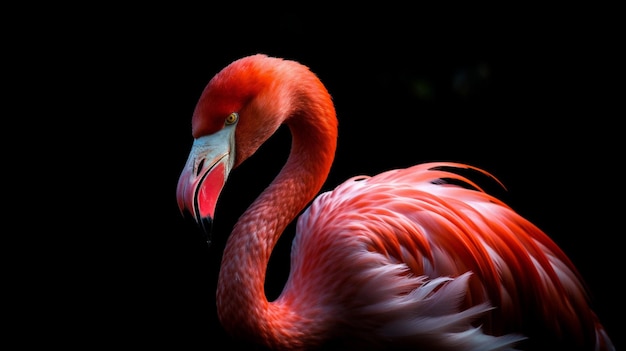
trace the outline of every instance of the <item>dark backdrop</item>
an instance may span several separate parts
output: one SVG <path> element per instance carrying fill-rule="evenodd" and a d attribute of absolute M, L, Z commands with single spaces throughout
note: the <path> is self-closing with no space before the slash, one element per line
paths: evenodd
<path fill-rule="evenodd" d="M 289 137 L 283 129 L 252 158 L 233 172 L 217 206 L 212 247 L 205 245 L 197 228 L 180 216 L 175 199 L 176 184 L 191 145 L 190 118 L 196 102 L 207 81 L 229 62 L 248 54 L 262 53 L 301 61 L 318 74 L 334 98 L 341 127 L 336 160 L 324 189 L 329 190 L 351 175 L 376 173 L 421 162 L 443 160 L 470 163 L 490 171 L 504 183 L 508 191 L 492 189 L 518 211 L 545 230 L 573 260 L 588 283 L 595 309 L 618 347 L 622 345 L 617 312 L 624 310 L 616 280 L 619 276 L 618 244 L 621 234 L 621 179 L 619 172 L 621 126 L 614 103 L 615 43 L 609 38 L 615 26 L 600 10 L 574 9 L 477 9 L 457 12 L 403 9 L 327 15 L 300 10 L 284 10 L 268 15 L 197 8 L 193 16 L 170 13 L 168 8 L 111 11 L 100 17 L 91 12 L 51 33 L 44 29 L 37 32 L 37 41 L 55 48 L 38 50 L 49 55 L 61 46 L 72 54 L 45 64 L 42 71 L 53 72 L 51 80 L 71 85 L 71 94 L 64 95 L 58 110 L 78 115 L 80 120 L 56 120 L 76 130 L 71 165 L 80 169 L 61 191 L 75 203 L 56 221 L 74 227 L 78 235 L 72 236 L 60 258 L 64 280 L 55 278 L 47 288 L 59 294 L 49 300 L 54 312 L 45 315 L 60 328 L 49 338 L 65 345 L 91 346 L 105 344 L 138 346 L 195 345 L 202 349 L 232 343 L 219 324 L 215 309 L 215 291 L 222 247 L 236 219 L 275 175 L 288 153 Z M 278 296 L 288 271 L 289 244 L 294 232 L 292 226 L 278 244 L 268 272 L 267 293 L 270 298 Z M 58 322 L 55 315 L 67 315 L 70 322 Z"/>

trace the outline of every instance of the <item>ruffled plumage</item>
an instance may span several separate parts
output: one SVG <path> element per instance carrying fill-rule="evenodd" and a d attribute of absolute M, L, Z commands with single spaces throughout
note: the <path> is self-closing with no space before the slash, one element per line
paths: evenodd
<path fill-rule="evenodd" d="M 588 298 L 578 273 L 569 259 L 544 233 L 505 204 L 482 190 L 475 182 L 453 171 L 471 169 L 483 172 L 467 165 L 451 163 L 429 163 L 369 176 L 353 177 L 332 191 L 321 194 L 299 218 L 292 256 L 292 275 L 283 295 L 288 297 L 291 290 L 314 289 L 308 296 L 326 297 L 315 301 L 298 300 L 303 305 L 343 305 L 349 312 L 350 324 L 369 345 L 391 340 L 400 345 L 418 342 L 441 349 L 487 350 L 507 350 L 526 337 L 524 325 L 531 323 L 552 331 L 557 338 L 576 338 L 578 344 L 588 344 L 596 338 L 585 323 L 594 323 L 596 317 L 588 309 Z M 324 295 L 324 290 L 341 293 Z M 531 312 L 539 308 L 539 314 Z"/>

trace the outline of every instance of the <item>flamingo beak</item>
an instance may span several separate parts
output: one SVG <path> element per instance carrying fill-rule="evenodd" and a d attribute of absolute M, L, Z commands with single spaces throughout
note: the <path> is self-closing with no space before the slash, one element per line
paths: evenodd
<path fill-rule="evenodd" d="M 234 127 L 223 129 L 216 133 L 198 138 L 194 140 L 188 159 L 179 178 L 176 194 L 178 206 L 183 216 L 190 215 L 202 230 L 206 237 L 207 243 L 211 244 L 211 230 L 217 201 L 231 170 L 234 160 Z"/>

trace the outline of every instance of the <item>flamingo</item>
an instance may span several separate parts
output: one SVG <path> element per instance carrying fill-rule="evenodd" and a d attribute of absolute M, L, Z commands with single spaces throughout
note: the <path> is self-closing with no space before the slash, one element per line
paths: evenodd
<path fill-rule="evenodd" d="M 225 244 L 216 293 L 218 317 L 225 330 L 234 337 L 275 350 L 310 350 L 325 347 L 366 350 L 509 350 L 520 349 L 615 350 L 612 341 L 593 310 L 582 277 L 566 254 L 541 230 L 462 173 L 469 169 L 495 179 L 489 172 L 466 164 L 450 162 L 429 162 L 402 169 L 389 170 L 374 176 L 354 176 L 330 191 L 319 194 L 329 174 L 337 146 L 338 121 L 332 99 L 323 82 L 306 66 L 296 61 L 258 53 L 235 60 L 215 75 L 205 87 L 192 115 L 193 145 L 176 187 L 177 203 L 183 215 L 190 214 L 209 238 L 217 201 L 231 171 L 248 159 L 283 123 L 288 126 L 293 139 L 288 159 L 277 176 L 239 218 Z M 298 215 L 291 250 L 290 272 L 281 294 L 271 302 L 265 294 L 264 283 L 271 252 L 284 230 Z"/>

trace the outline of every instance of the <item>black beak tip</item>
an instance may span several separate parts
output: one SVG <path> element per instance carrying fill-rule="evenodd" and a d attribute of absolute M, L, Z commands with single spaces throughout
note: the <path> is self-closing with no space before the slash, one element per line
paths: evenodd
<path fill-rule="evenodd" d="M 211 243 L 211 237 L 213 220 L 209 217 L 202 217 L 200 220 L 199 225 L 202 230 L 202 232 L 207 243 L 209 246 Z"/>
<path fill-rule="evenodd" d="M 185 221 L 190 224 L 193 223 L 195 224 L 194 228 L 196 229 L 199 228 L 202 235 L 208 245 L 211 245 L 211 236 L 213 219 L 209 217 L 204 217 L 196 220 L 192 213 L 187 210 L 183 210 L 182 214 Z"/>

